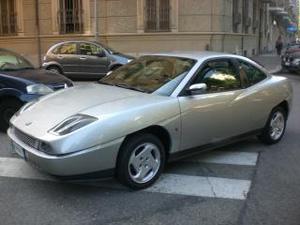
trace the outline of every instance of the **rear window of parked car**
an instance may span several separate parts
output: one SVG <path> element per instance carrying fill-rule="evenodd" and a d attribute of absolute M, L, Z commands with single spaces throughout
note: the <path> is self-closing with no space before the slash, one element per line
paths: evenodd
<path fill-rule="evenodd" d="M 267 76 L 265 73 L 254 66 L 244 61 L 239 61 L 240 65 L 240 69 L 239 67 L 241 79 L 246 87 L 248 87 L 260 82 L 260 81 L 264 80 Z"/>
<path fill-rule="evenodd" d="M 67 44 L 63 44 L 55 48 L 52 52 L 52 53 L 57 54 L 76 54 L 76 43 L 65 43 Z"/>

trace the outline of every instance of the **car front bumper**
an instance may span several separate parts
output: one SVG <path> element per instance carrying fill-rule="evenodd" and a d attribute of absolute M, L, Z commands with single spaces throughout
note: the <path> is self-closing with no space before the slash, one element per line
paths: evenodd
<path fill-rule="evenodd" d="M 106 144 L 97 146 L 72 153 L 64 155 L 50 155 L 33 148 L 27 145 L 17 138 L 17 137 L 14 133 L 12 128 L 9 128 L 7 133 L 12 143 L 12 148 L 18 148 L 18 151 L 16 151 L 19 155 L 31 164 L 45 172 L 55 176 L 68 177 L 90 174 L 102 171 L 106 171 L 111 170 L 111 171 L 115 168 L 118 152 L 123 140 L 123 138 L 118 139 Z"/>

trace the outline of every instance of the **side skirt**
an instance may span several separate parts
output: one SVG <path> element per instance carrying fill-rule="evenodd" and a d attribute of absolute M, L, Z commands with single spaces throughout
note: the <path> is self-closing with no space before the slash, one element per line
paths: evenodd
<path fill-rule="evenodd" d="M 261 133 L 263 129 L 259 129 L 254 131 L 248 132 L 244 134 L 236 136 L 223 140 L 217 142 L 211 143 L 197 147 L 189 149 L 183 150 L 170 154 L 169 157 L 168 162 L 171 162 L 176 161 L 180 159 L 192 156 L 208 151 L 227 145 L 246 139 L 252 136 L 253 136 L 257 135 Z"/>

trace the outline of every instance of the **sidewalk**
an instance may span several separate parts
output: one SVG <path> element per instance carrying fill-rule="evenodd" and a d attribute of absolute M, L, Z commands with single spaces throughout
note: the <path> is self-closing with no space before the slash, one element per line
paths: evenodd
<path fill-rule="evenodd" d="M 262 54 L 264 55 L 260 55 L 251 57 L 251 59 L 255 60 L 256 61 L 262 65 L 271 73 L 276 73 L 280 72 L 282 68 L 281 67 L 281 60 L 280 56 L 278 56 L 274 54 Z"/>

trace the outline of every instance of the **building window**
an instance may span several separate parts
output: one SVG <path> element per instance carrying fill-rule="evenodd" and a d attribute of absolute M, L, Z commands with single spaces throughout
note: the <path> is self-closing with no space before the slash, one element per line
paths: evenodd
<path fill-rule="evenodd" d="M 170 31 L 170 0 L 146 0 L 145 11 L 146 9 L 145 18 L 145 31 L 148 32 L 157 32 Z"/>
<path fill-rule="evenodd" d="M 16 13 L 15 1 L 13 0 L 0 0 L 0 34 L 1 36 L 8 35 L 15 35 L 17 34 Z"/>
<path fill-rule="evenodd" d="M 257 31 L 259 27 L 258 12 L 259 9 L 258 6 L 259 3 L 258 0 L 253 0 L 253 22 L 252 26 L 254 35 Z"/>
<path fill-rule="evenodd" d="M 233 23 L 233 31 L 234 33 L 238 33 L 238 27 L 241 22 L 241 14 L 239 12 L 239 0 L 233 0 L 233 5 L 231 6 L 233 6 L 232 10 L 233 14 L 232 13 Z"/>
<path fill-rule="evenodd" d="M 58 11 L 59 17 L 59 24 L 60 32 L 61 34 L 78 33 L 82 33 L 83 31 L 83 17 L 82 0 L 60 0 L 59 3 L 59 13 Z"/>
<path fill-rule="evenodd" d="M 243 32 L 247 34 L 249 33 L 249 27 L 251 26 L 251 22 L 252 22 L 250 17 L 249 16 L 249 0 L 243 0 L 243 11 L 242 9 L 243 15 Z"/>

